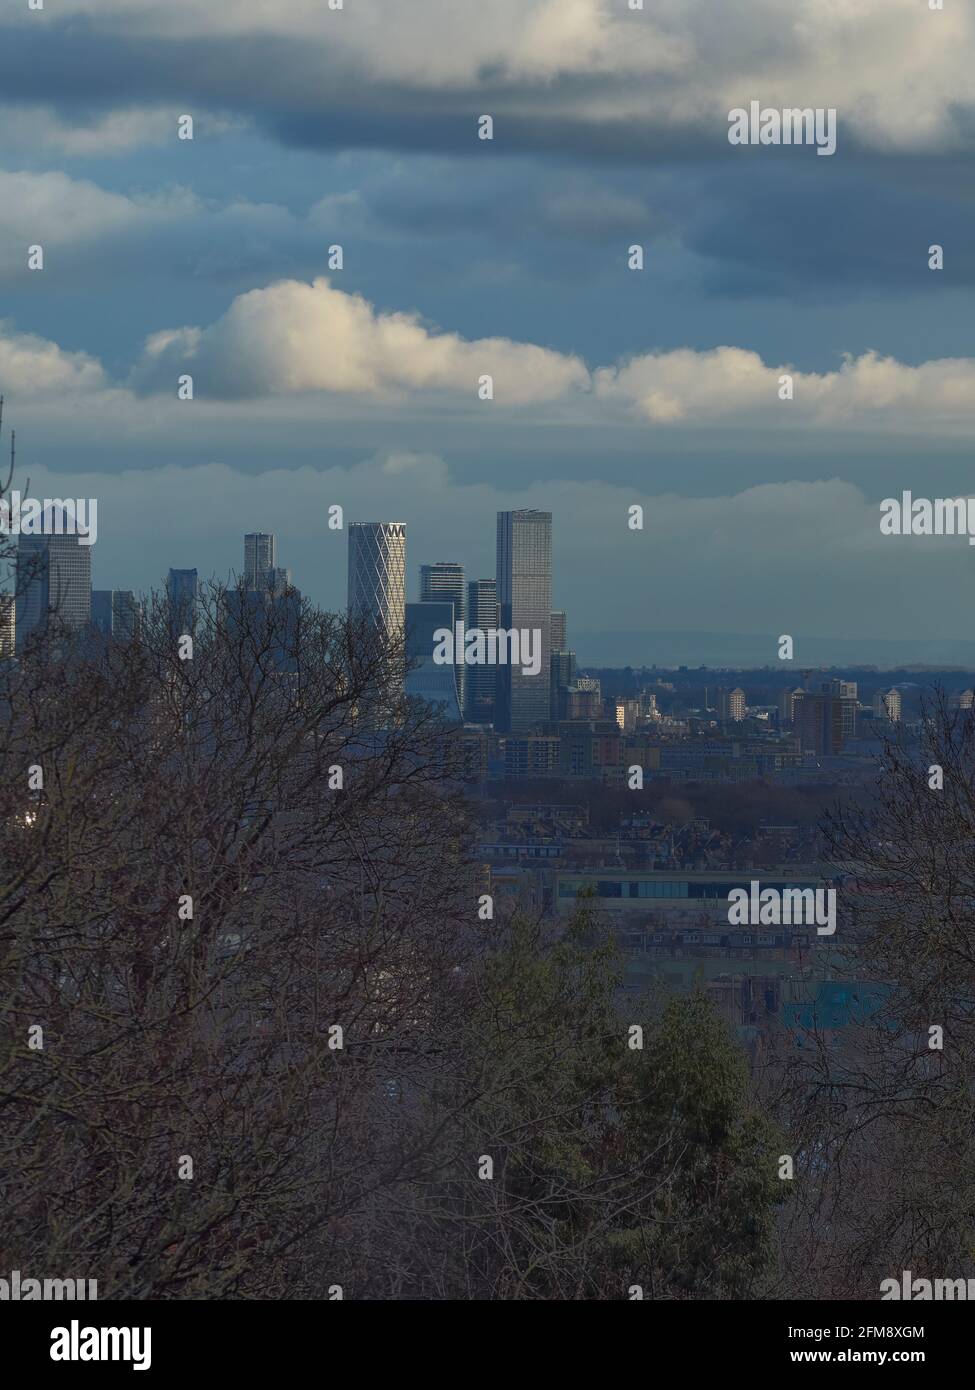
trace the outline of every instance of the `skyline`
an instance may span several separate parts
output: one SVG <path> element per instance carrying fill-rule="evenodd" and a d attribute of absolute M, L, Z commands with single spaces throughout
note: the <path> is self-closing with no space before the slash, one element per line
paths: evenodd
<path fill-rule="evenodd" d="M 712 667 L 718 670 L 760 670 L 781 665 L 768 655 L 779 640 L 766 633 L 669 629 L 616 630 L 604 624 L 598 631 L 587 631 L 570 621 L 570 639 L 566 647 L 577 656 L 579 668 L 618 667 Z M 795 665 L 827 669 L 904 669 L 914 666 L 975 671 L 975 640 L 904 639 L 897 643 L 876 638 L 838 639 L 802 633 L 795 641 Z M 166 590 L 173 574 L 192 573 L 201 585 L 210 582 L 222 587 L 242 579 L 250 587 L 255 544 L 259 542 L 272 560 L 276 557 L 277 533 L 248 531 L 236 539 L 243 542 L 244 567 L 230 567 L 223 577 L 198 565 L 190 567 L 169 566 L 154 586 L 143 589 L 104 585 L 91 563 L 91 546 L 78 546 L 87 557 L 86 572 L 91 572 L 91 595 L 113 593 L 127 604 Z M 413 559 L 406 546 L 407 528 L 397 566 L 402 568 L 402 598 L 405 605 L 428 601 L 449 571 L 463 576 L 465 608 L 474 585 L 497 588 L 497 541 L 495 545 L 495 575 L 473 579 L 464 561 Z M 345 596 L 336 596 L 331 611 L 342 611 L 348 606 L 353 546 L 346 541 Z M 355 529 L 402 526 L 406 523 L 374 522 L 343 522 L 343 527 L 328 534 L 339 537 Z M 271 565 L 275 586 L 292 583 L 293 568 Z M 493 626 L 495 621 L 488 613 L 475 626 Z M 559 602 L 564 621 L 565 605 L 553 589 L 551 603 Z M 468 671 L 461 682 L 476 674 Z M 430 578 L 439 571 L 440 581 Z M 304 592 L 301 582 L 295 590 Z"/>
<path fill-rule="evenodd" d="M 325 607 L 341 592 L 344 556 L 321 539 L 324 512 L 402 517 L 429 559 L 446 531 L 462 542 L 467 573 L 492 573 L 481 516 L 529 507 L 559 516 L 558 569 L 577 633 L 600 633 L 610 599 L 621 631 L 786 632 L 845 641 L 966 643 L 974 558 L 944 542 L 878 536 L 877 505 L 904 490 L 949 497 L 970 492 L 975 376 L 970 337 L 975 278 L 964 173 L 975 142 L 975 82 L 962 57 L 975 37 L 975 16 L 958 4 L 936 13 L 917 0 L 864 0 L 853 12 L 823 0 L 806 0 L 794 25 L 767 0 L 714 4 L 500 1 L 463 21 L 440 1 L 347 3 L 340 13 L 313 3 L 144 6 L 132 0 L 64 0 L 0 20 L 0 123 L 8 136 L 0 166 L 0 389 L 19 437 L 20 479 L 52 495 L 81 492 L 100 499 L 99 585 L 147 589 L 170 567 L 199 565 L 204 537 L 217 575 L 235 566 L 238 535 L 257 526 L 282 536 L 304 592 Z M 728 114 L 753 105 L 836 110 L 836 151 L 728 143 Z M 629 506 L 645 508 L 643 535 L 624 535 Z M 793 377 L 793 399 L 779 399 L 781 376 Z M 493 118 L 492 140 L 479 139 L 483 115 Z"/>

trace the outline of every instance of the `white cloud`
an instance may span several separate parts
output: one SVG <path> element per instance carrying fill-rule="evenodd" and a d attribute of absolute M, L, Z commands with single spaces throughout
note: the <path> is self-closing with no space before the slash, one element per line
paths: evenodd
<path fill-rule="evenodd" d="M 116 109 L 81 122 L 76 116 L 70 120 L 61 118 L 54 109 L 44 106 L 11 105 L 3 109 L 4 142 L 8 149 L 27 149 L 57 153 L 72 158 L 103 157 L 121 154 L 136 148 L 163 144 L 173 140 L 179 113 L 175 108 L 133 106 Z M 242 128 L 243 123 L 239 118 L 207 114 L 201 124 L 206 135 L 211 136 Z"/>
<path fill-rule="evenodd" d="M 236 296 L 224 314 L 210 325 L 162 329 L 150 335 L 126 382 L 112 381 L 94 358 L 0 324 L 0 390 L 49 401 L 44 422 L 69 418 L 81 403 L 106 399 L 119 427 L 139 432 L 171 415 L 174 430 L 189 429 L 185 407 L 176 398 L 178 378 L 188 372 L 194 379 L 192 429 L 209 425 L 215 433 L 246 432 L 253 411 L 278 411 L 286 423 L 344 418 L 409 422 L 420 408 L 486 425 L 514 409 L 538 425 L 587 423 L 605 426 L 789 431 L 795 427 L 896 433 L 914 428 L 949 436 L 969 436 L 975 423 L 975 358 L 949 358 L 909 365 L 875 352 L 845 357 L 837 371 L 818 373 L 764 362 L 756 352 L 732 346 L 647 353 L 591 372 L 579 357 L 504 338 L 469 340 L 426 324 L 416 312 L 387 312 L 321 278 L 309 283 L 288 279 Z M 494 400 L 480 401 L 477 386 L 482 376 L 494 378 Z M 794 399 L 780 400 L 780 378 L 793 378 Z"/>
<path fill-rule="evenodd" d="M 847 356 L 838 371 L 820 374 L 800 371 L 790 365 L 766 365 L 757 353 L 725 345 L 708 351 L 681 350 L 637 356 L 622 364 L 599 369 L 593 374 L 596 398 L 622 403 L 655 425 L 704 424 L 733 420 L 786 426 L 795 421 L 825 426 L 863 421 L 876 428 L 895 428 L 908 420 L 946 426 L 975 420 L 975 359 L 940 359 L 912 366 L 871 351 L 857 357 Z M 780 377 L 792 375 L 794 399 L 779 400 Z"/>
<path fill-rule="evenodd" d="M 359 295 L 343 293 L 321 277 L 310 284 L 288 280 L 238 296 L 222 318 L 206 329 L 188 328 L 154 335 L 147 341 L 144 359 L 131 378 L 137 388 L 172 389 L 179 374 L 191 371 L 200 394 L 228 398 L 320 391 L 342 394 L 380 396 L 413 391 L 443 390 L 476 396 L 479 377 L 492 375 L 496 400 L 508 405 L 522 405 L 559 398 L 574 388 L 588 385 L 588 373 L 581 361 L 534 345 L 496 338 L 468 342 L 456 334 L 435 331 L 410 312 L 380 313 Z"/>
<path fill-rule="evenodd" d="M 0 321 L 0 392 L 29 399 L 39 397 L 78 393 L 87 394 L 103 390 L 108 384 L 102 365 L 84 352 L 65 352 L 55 344 L 36 335 L 16 333 L 11 326 Z"/>

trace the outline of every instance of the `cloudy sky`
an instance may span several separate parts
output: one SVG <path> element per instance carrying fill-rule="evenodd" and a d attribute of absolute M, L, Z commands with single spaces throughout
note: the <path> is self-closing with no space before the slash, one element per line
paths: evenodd
<path fill-rule="evenodd" d="M 223 576 L 240 565 L 244 530 L 272 529 L 298 586 L 326 607 L 345 604 L 345 535 L 326 529 L 327 507 L 340 502 L 348 519 L 406 520 L 411 598 L 421 560 L 463 560 L 472 578 L 492 573 L 495 512 L 502 507 L 539 506 L 555 513 L 555 591 L 581 659 L 666 660 L 660 630 L 767 634 L 772 662 L 778 636 L 896 643 L 901 656 L 937 640 L 947 658 L 971 638 L 975 553 L 963 540 L 880 537 L 878 502 L 905 489 L 932 499 L 973 491 L 975 237 L 973 8 L 959 0 L 787 0 L 553 0 L 316 0 L 44 0 L 43 11 L 9 0 L 0 10 L 0 389 L 18 438 L 18 483 L 32 494 L 98 498 L 95 586 L 149 589 L 172 564 Z M 838 151 L 728 144 L 728 112 L 756 100 L 764 107 L 835 107 Z M 645 507 L 643 532 L 627 529 L 628 507 Z M 930 245 L 944 246 L 944 270 L 929 270 Z M 176 398 L 182 375 L 193 375 L 194 400 Z M 477 138 L 481 116 L 492 116 L 494 140 Z M 43 247 L 43 270 L 28 269 L 30 246 Z M 778 398 L 784 373 L 794 377 L 794 400 Z M 644 248 L 644 270 L 628 268 L 632 245 Z M 478 399 L 483 375 L 494 378 L 494 400 Z M 177 138 L 184 115 L 193 116 L 193 140 Z"/>

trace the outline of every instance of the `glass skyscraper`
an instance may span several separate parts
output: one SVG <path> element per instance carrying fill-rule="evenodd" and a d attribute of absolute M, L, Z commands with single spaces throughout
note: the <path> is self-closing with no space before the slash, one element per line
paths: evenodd
<path fill-rule="evenodd" d="M 466 717 L 473 722 L 488 723 L 494 720 L 497 671 L 496 667 L 472 665 L 466 668 Z M 483 631 L 499 627 L 499 620 L 496 578 L 470 581 L 467 587 L 467 623 L 470 628 L 477 628 Z"/>
<path fill-rule="evenodd" d="M 420 603 L 428 603 L 448 600 L 452 602 L 454 610 L 454 622 L 466 622 L 466 600 L 464 566 L 456 562 L 438 562 L 420 565 Z M 454 667 L 460 708 L 464 709 L 465 700 L 467 668 L 462 660 Z"/>
<path fill-rule="evenodd" d="M 77 534 L 63 534 L 69 520 L 63 516 L 59 519 L 49 512 L 44 519 L 46 534 L 19 534 L 17 557 L 16 640 L 19 650 L 32 632 L 44 631 L 51 620 L 74 630 L 87 630 L 91 620 L 91 546 L 81 544 Z"/>
<path fill-rule="evenodd" d="M 276 565 L 276 540 L 274 535 L 269 533 L 249 533 L 244 535 L 245 569 L 246 586 L 250 590 L 267 591 L 270 585 L 273 571 Z"/>
<path fill-rule="evenodd" d="M 196 569 L 171 569 L 168 573 L 166 590 L 169 607 L 169 618 L 171 630 L 175 636 L 194 635 L 196 626 L 199 591 L 198 573 Z"/>
<path fill-rule="evenodd" d="M 532 630 L 535 649 L 541 653 L 541 666 L 538 675 L 529 675 L 518 665 L 498 666 L 495 727 L 502 732 L 521 732 L 548 721 L 550 717 L 551 554 L 552 514 L 531 509 L 497 513 L 497 586 L 501 629 Z"/>
<path fill-rule="evenodd" d="M 411 665 L 406 676 L 405 689 L 407 695 L 418 697 L 439 706 L 447 719 L 459 722 L 462 717 L 453 664 L 436 664 L 432 658 L 436 645 L 434 634 L 439 629 L 452 630 L 457 617 L 453 603 L 448 597 L 441 600 L 406 604 L 407 658 Z"/>

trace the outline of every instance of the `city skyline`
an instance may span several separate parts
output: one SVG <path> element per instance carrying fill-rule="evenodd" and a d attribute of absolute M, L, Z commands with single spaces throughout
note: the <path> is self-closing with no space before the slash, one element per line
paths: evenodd
<path fill-rule="evenodd" d="M 101 500 L 98 584 L 144 592 L 171 566 L 223 575 L 239 566 L 239 535 L 257 528 L 280 535 L 305 593 L 323 608 L 342 603 L 345 553 L 320 527 L 325 512 L 402 518 L 422 555 L 440 554 L 442 537 L 462 538 L 467 574 L 492 573 L 492 541 L 478 531 L 483 516 L 523 508 L 557 511 L 564 601 L 578 634 L 602 636 L 611 603 L 620 661 L 642 659 L 628 634 L 716 632 L 903 643 L 965 643 L 974 558 L 962 541 L 879 535 L 878 504 L 906 489 L 950 498 L 970 492 L 975 376 L 970 337 L 975 278 L 965 193 L 975 90 L 962 60 L 975 35 L 971 7 L 951 3 L 935 14 L 920 0 L 866 0 L 852 8 L 810 0 L 802 33 L 769 18 L 766 0 L 749 0 L 734 9 L 646 0 L 641 11 L 584 0 L 561 8 L 530 0 L 469 26 L 434 0 L 405 8 L 377 0 L 330 15 L 304 0 L 275 15 L 273 6 L 62 2 L 33 13 L 23 6 L 0 21 L 0 110 L 17 156 L 0 162 L 0 377 L 25 476 L 51 497 L 82 493 Z M 728 113 L 756 101 L 836 110 L 836 153 L 822 160 L 810 149 L 729 144 Z M 643 531 L 626 529 L 631 506 L 644 508 Z M 910 64 L 924 55 L 923 102 Z M 208 63 L 181 61 L 206 41 Z"/>

